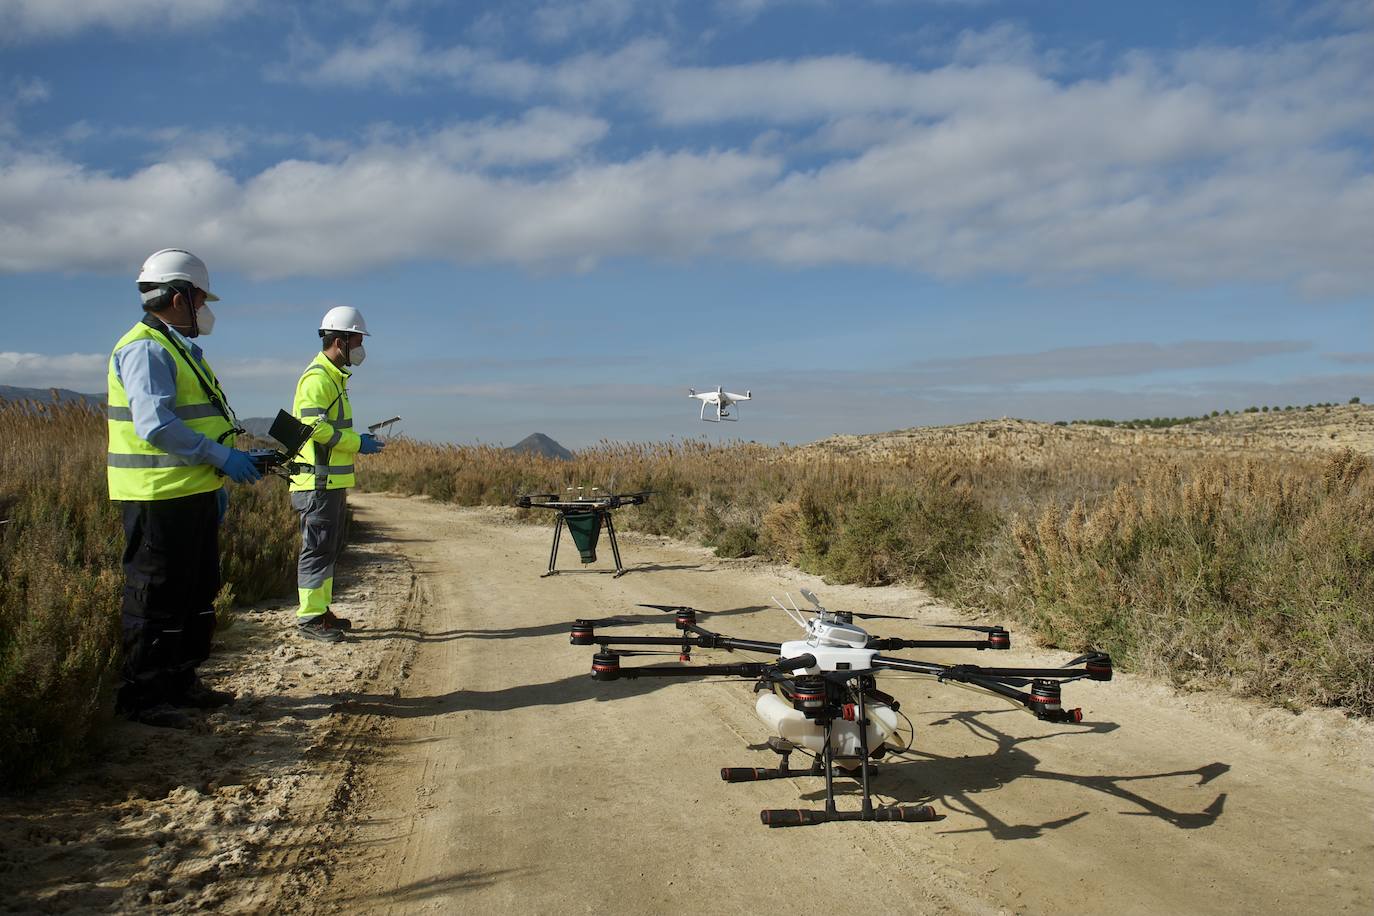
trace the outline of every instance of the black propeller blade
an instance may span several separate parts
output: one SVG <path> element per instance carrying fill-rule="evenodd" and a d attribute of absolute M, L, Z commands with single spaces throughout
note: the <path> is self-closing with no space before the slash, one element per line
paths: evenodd
<path fill-rule="evenodd" d="M 922 626 L 956 629 L 974 632 L 988 633 L 999 632 L 1005 632 L 1005 628 L 1000 626 L 993 626 L 958 624 L 927 624 L 923 623 Z M 855 612 L 850 612 L 853 617 L 863 619 L 883 619 L 916 621 L 917 618 L 905 616 L 878 614 L 866 614 Z"/>
<path fill-rule="evenodd" d="M 1005 632 L 1005 628 L 1001 626 L 994 626 L 955 624 L 928 624 L 927 626 L 943 628 L 949 628 L 977 632 L 989 633 L 1000 632 Z"/>
<path fill-rule="evenodd" d="M 861 619 L 880 619 L 903 620 L 915 620 L 915 618 L 906 616 L 879 614 L 851 612 L 847 612 L 853 617 Z"/>
<path fill-rule="evenodd" d="M 659 610 L 668 613 L 675 613 L 681 611 L 691 611 L 694 613 L 705 613 L 689 607 L 677 605 L 647 604 L 642 603 L 637 606 Z"/>

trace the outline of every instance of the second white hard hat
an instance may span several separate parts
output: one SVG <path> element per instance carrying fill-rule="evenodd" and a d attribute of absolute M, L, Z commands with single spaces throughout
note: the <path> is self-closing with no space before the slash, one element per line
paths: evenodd
<path fill-rule="evenodd" d="M 205 264 L 200 258 L 185 250 L 170 248 L 159 250 L 151 255 L 145 260 L 136 282 L 141 283 L 167 284 L 176 281 L 186 281 L 205 293 L 207 301 L 218 301 L 219 297 L 210 292 L 208 270 Z"/>
<path fill-rule="evenodd" d="M 352 333 L 358 333 L 366 336 L 370 336 L 361 312 L 356 308 L 348 306 L 339 306 L 330 309 L 322 319 L 319 330 Z"/>

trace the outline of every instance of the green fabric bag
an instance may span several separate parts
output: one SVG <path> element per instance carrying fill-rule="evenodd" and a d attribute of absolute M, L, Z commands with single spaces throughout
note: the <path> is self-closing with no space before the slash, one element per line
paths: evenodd
<path fill-rule="evenodd" d="M 601 516 L 599 512 L 592 511 L 583 513 L 570 513 L 565 516 L 565 521 L 584 564 L 596 561 L 596 548 L 601 528 Z"/>

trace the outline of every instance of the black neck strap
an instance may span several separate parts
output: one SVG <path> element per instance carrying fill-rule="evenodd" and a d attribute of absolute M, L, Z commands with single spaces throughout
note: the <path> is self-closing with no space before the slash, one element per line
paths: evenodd
<path fill-rule="evenodd" d="M 203 367 L 181 345 L 174 335 L 167 333 L 168 325 L 152 314 L 146 314 L 141 322 L 148 327 L 162 340 L 179 354 L 192 371 L 210 403 L 232 428 L 218 438 L 221 442 L 231 434 L 242 434 L 247 432 L 238 425 L 236 417 L 216 379 L 212 382 L 202 371 Z"/>

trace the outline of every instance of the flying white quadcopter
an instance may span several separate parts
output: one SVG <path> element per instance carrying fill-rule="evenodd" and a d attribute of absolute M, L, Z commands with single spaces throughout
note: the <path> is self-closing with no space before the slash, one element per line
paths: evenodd
<path fill-rule="evenodd" d="M 708 422 L 737 421 L 738 417 L 731 415 L 729 408 L 739 402 L 751 399 L 752 393 L 748 390 L 742 395 L 724 391 L 719 385 L 715 392 L 697 393 L 694 388 L 689 388 L 689 397 L 698 399 L 702 401 L 701 414 L 700 419 Z M 707 405 L 715 405 L 715 418 L 707 417 Z"/>

